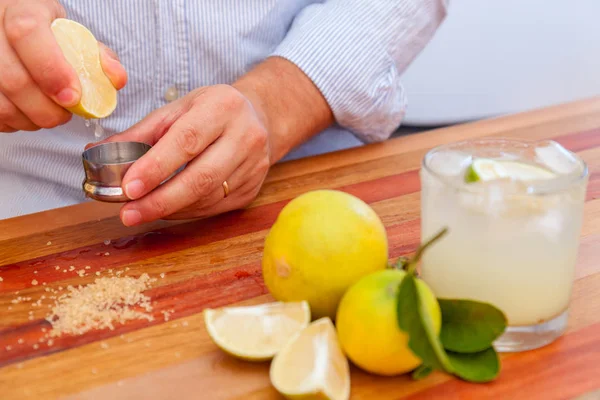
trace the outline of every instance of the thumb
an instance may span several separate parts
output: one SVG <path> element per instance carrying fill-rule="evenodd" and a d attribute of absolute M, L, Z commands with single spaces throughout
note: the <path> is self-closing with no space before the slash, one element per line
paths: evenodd
<path fill-rule="evenodd" d="M 100 58 L 102 69 L 111 81 L 113 85 L 119 90 L 125 86 L 128 78 L 127 73 L 124 67 L 121 63 L 116 53 L 111 49 L 99 41 L 100 54 Z"/>

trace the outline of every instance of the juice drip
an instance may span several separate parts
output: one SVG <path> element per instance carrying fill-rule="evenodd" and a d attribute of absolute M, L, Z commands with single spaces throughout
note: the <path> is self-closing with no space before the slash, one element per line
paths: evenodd
<path fill-rule="evenodd" d="M 104 130 L 97 120 L 93 120 L 94 129 L 94 133 L 96 138 L 100 138 L 100 137 L 104 136 Z"/>
<path fill-rule="evenodd" d="M 93 127 L 95 138 L 100 138 L 105 135 L 103 134 L 105 133 L 103 128 L 102 127 L 96 119 L 84 119 L 84 123 L 86 127 Z"/>

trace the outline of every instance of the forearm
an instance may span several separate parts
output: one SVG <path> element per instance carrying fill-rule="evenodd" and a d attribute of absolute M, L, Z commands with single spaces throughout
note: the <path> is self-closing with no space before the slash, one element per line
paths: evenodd
<path fill-rule="evenodd" d="M 328 127 L 334 122 L 333 114 L 327 102 L 319 90 L 313 83 L 298 67 L 288 60 L 278 57 L 270 57 L 250 71 L 232 85 L 245 95 L 253 105 L 269 133 L 270 141 L 270 160 L 272 165 L 283 157 L 292 149 Z"/>
<path fill-rule="evenodd" d="M 353 133 L 365 143 L 386 140 L 401 123 L 406 111 L 406 96 L 400 77 L 410 63 L 426 45 L 446 15 L 446 0 L 326 0 L 309 5 L 295 19 L 286 36 L 271 54 L 287 59 L 303 71 L 323 94 L 334 116 L 336 124 Z"/>

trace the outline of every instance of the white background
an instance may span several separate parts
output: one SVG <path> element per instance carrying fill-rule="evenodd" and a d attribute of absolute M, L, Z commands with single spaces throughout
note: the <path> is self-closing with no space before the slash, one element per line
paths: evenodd
<path fill-rule="evenodd" d="M 526 110 L 592 96 L 600 94 L 600 0 L 451 0 L 447 18 L 430 43 L 404 74 L 402 79 L 408 95 L 408 110 L 404 124 L 413 125 L 441 125 Z"/>

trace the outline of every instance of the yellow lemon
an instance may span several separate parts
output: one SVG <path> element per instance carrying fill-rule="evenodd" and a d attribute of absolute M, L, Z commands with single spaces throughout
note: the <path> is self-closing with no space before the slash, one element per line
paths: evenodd
<path fill-rule="evenodd" d="M 420 359 L 414 355 L 408 346 L 408 335 L 398 327 L 397 317 L 398 293 L 399 286 L 405 274 L 403 270 L 388 270 L 377 272 L 363 278 L 351 287 L 345 294 L 340 303 L 337 315 L 336 324 L 338 334 L 343 350 L 351 361 L 360 368 L 377 375 L 391 376 L 406 373 L 416 368 L 422 363 Z M 431 317 L 435 331 L 439 334 L 441 327 L 441 311 L 436 298 L 426 284 L 421 280 L 417 280 L 417 287 L 424 301 L 424 307 Z"/>
<path fill-rule="evenodd" d="M 67 61 L 75 70 L 80 80 L 82 92 L 80 102 L 67 110 L 85 118 L 105 118 L 115 110 L 117 103 L 117 90 L 101 68 L 99 45 L 93 34 L 83 25 L 71 20 L 59 18 L 54 20 L 51 25 L 51 29 Z"/>
<path fill-rule="evenodd" d="M 280 301 L 309 301 L 312 315 L 316 318 L 327 316 L 333 319 L 340 299 L 348 287 L 365 275 L 387 268 L 388 248 L 386 231 L 380 219 L 371 207 L 356 197 L 340 191 L 328 190 L 317 190 L 301 195 L 290 202 L 281 212 L 266 238 L 262 264 L 265 283 L 274 298 Z"/>

